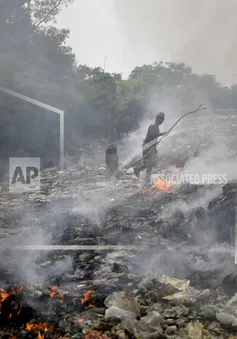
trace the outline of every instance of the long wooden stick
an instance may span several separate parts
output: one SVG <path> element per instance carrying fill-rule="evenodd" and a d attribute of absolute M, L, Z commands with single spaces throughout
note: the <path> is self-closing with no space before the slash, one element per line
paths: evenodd
<path fill-rule="evenodd" d="M 171 131 L 182 119 L 188 115 L 195 113 L 199 111 L 207 109 L 207 108 L 202 107 L 203 105 L 203 104 L 198 107 L 198 108 L 193 111 L 187 113 L 180 117 L 164 136 L 162 136 L 162 138 L 154 143 L 153 145 L 152 142 L 151 142 L 146 145 L 143 150 L 147 149 L 148 148 L 152 146 L 150 145 L 154 146 L 158 145 L 163 139 L 163 138 L 167 136 Z M 143 159 L 143 157 L 141 158 L 135 162 L 129 165 L 131 166 L 129 167 L 133 167 Z M 152 150 L 152 149 L 145 155 L 147 156 L 149 155 Z M 153 141 L 156 140 L 155 138 Z"/>

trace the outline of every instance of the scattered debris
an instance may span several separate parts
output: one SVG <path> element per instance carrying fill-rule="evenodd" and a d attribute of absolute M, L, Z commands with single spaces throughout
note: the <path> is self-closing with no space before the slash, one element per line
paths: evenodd
<path fill-rule="evenodd" d="M 165 186 L 143 187 L 130 170 L 115 179 L 105 180 L 105 167 L 88 165 L 81 168 L 72 168 L 59 172 L 54 168 L 42 172 L 40 193 L 25 193 L 20 196 L 8 193 L 7 185 L 2 184 L 0 192 L 0 226 L 1 260 L 0 312 L 1 338 L 63 339 L 67 338 L 84 339 L 157 339 L 162 338 L 183 339 L 233 339 L 237 328 L 237 277 L 233 261 L 233 215 L 237 200 L 237 183 L 224 186 L 220 195 L 213 186 L 184 185 L 169 189 Z M 38 245 L 43 237 L 45 244 L 70 247 L 66 250 L 42 251 L 34 249 L 30 254 L 24 249 L 16 249 L 16 245 L 26 246 L 32 240 Z M 204 192 L 209 197 L 205 208 L 197 203 Z M 213 245 L 207 241 L 214 232 L 216 237 Z M 82 246 L 77 249 L 69 246 Z"/>

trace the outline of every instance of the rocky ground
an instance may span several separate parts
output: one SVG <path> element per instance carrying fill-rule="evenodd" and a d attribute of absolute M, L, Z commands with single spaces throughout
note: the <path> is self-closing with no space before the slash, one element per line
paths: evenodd
<path fill-rule="evenodd" d="M 55 168 L 43 171 L 41 178 L 41 191 L 18 194 L 9 193 L 7 183 L 1 183 L 0 206 L 1 281 L 0 300 L 1 304 L 0 321 L 1 329 L 0 338 L 72 338 L 99 339 L 116 338 L 123 339 L 188 338 L 192 339 L 211 338 L 237 338 L 237 275 L 234 262 L 235 209 L 237 196 L 237 185 L 234 180 L 225 185 L 181 185 L 173 187 L 145 187 L 130 171 L 121 173 L 118 179 L 106 180 L 103 164 L 94 166 L 91 162 L 82 166 L 75 165 L 61 172 Z M 220 141 L 220 130 L 229 134 L 227 144 L 234 153 L 236 117 L 216 117 L 210 116 L 193 133 L 200 134 L 190 140 L 187 129 L 192 129 L 194 122 L 181 126 L 179 133 L 173 134 L 171 143 L 166 142 L 160 152 L 162 156 L 161 168 L 172 167 L 183 156 L 184 163 L 189 165 L 195 159 L 203 159 L 203 154 L 215 143 L 214 134 Z M 62 247 L 48 247 L 54 245 Z"/>

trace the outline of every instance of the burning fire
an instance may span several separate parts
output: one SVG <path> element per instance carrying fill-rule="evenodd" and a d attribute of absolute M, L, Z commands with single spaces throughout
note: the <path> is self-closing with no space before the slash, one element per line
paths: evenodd
<path fill-rule="evenodd" d="M 0 309 L 1 307 L 1 303 L 6 300 L 12 295 L 19 294 L 22 290 L 24 288 L 21 287 L 17 288 L 17 289 L 10 292 L 5 291 L 4 289 L 0 288 Z"/>
<path fill-rule="evenodd" d="M 153 194 L 157 192 L 158 191 L 167 192 L 165 193 L 174 192 L 176 189 L 172 181 L 173 180 L 167 180 L 166 177 L 162 171 L 159 171 L 156 175 L 156 181 L 152 186 L 148 188 L 144 188 L 138 191 L 131 193 L 131 195 L 138 194 L 136 193 L 140 193 L 149 194 L 147 193 Z M 169 175 L 170 178 L 171 176 L 174 181 L 176 175 L 180 172 L 180 169 L 175 169 L 174 172 Z"/>
<path fill-rule="evenodd" d="M 49 337 L 50 335 L 49 331 L 50 333 L 53 329 L 53 326 L 45 322 L 39 323 L 34 323 L 29 322 L 25 326 L 23 325 L 27 331 L 33 331 L 37 333 L 38 332 L 37 338 L 40 339 L 45 339 Z M 97 292 L 93 290 L 88 290 L 83 293 L 83 298 L 79 303 L 83 305 L 86 304 L 88 308 L 93 307 L 94 301 L 94 299 L 97 294 Z M 12 291 L 7 291 L 1 288 L 0 289 L 0 310 L 3 302 L 7 300 L 10 296 L 18 294 L 22 291 L 23 287 L 19 287 Z M 50 293 L 48 294 L 50 298 L 59 297 L 62 301 L 64 297 L 63 293 L 60 292 L 58 286 L 52 286 L 51 289 Z M 23 302 L 20 302 L 17 312 L 17 315 L 19 315 L 23 307 Z M 8 318 L 9 319 L 13 318 L 13 313 L 9 313 Z M 85 277 L 80 275 L 79 279 L 84 279 Z"/>
<path fill-rule="evenodd" d="M 40 330 L 44 330 L 44 332 L 48 332 L 52 330 L 52 326 L 51 326 L 45 322 L 43 323 L 35 324 L 31 323 L 27 323 L 26 326 L 26 330 L 29 331 Z"/>
<path fill-rule="evenodd" d="M 81 302 L 81 304 L 83 304 L 88 303 L 88 307 L 92 307 L 94 302 L 93 301 L 91 297 L 96 295 L 96 292 L 93 290 L 89 290 L 84 293 L 83 294 L 84 298 Z"/>
<path fill-rule="evenodd" d="M 38 339 L 43 339 L 45 338 L 44 334 L 41 334 L 40 329 L 42 332 L 43 330 L 45 334 L 46 333 L 50 331 L 52 331 L 52 326 L 48 325 L 45 321 L 44 323 L 35 324 L 31 323 L 27 323 L 26 326 L 26 330 L 29 331 L 34 331 L 38 330 Z"/>
<path fill-rule="evenodd" d="M 58 289 L 58 286 L 52 286 L 51 289 L 52 290 L 49 294 L 49 297 L 53 298 L 53 297 L 57 296 L 62 299 L 64 299 L 64 297 L 63 293 L 58 291 L 59 287 Z"/>
<path fill-rule="evenodd" d="M 158 173 L 156 176 L 157 182 L 155 184 L 154 183 L 150 189 L 151 191 L 159 189 L 158 190 L 160 191 L 167 192 L 167 193 L 175 190 L 174 189 L 174 188 L 171 182 L 169 181 L 167 181 L 163 180 L 162 176 Z"/>
<path fill-rule="evenodd" d="M 44 335 L 41 335 L 40 331 L 38 331 L 38 339 L 44 339 Z"/>
<path fill-rule="evenodd" d="M 84 298 L 81 300 L 80 304 L 84 305 L 84 304 L 88 303 L 88 307 L 92 307 L 94 302 L 93 299 L 94 296 L 97 295 L 96 291 L 92 290 L 87 290 L 87 291 L 83 293 Z M 58 288 L 57 286 L 53 286 L 51 287 L 52 291 L 49 293 L 49 297 L 53 298 L 57 296 L 63 300 L 64 298 L 64 297 L 63 293 L 59 293 Z M 84 279 L 84 276 L 80 276 L 79 279 Z"/>
<path fill-rule="evenodd" d="M 156 175 L 156 181 L 152 186 L 150 189 L 152 191 L 157 189 L 164 192 L 174 192 L 175 190 L 174 184 L 173 181 L 177 180 L 176 176 L 179 174 L 180 170 L 181 169 L 176 169 L 172 172 L 174 173 L 170 173 L 167 175 L 163 175 L 165 174 L 161 171 L 159 171 Z M 171 179 L 167 180 L 167 177 Z"/>
<path fill-rule="evenodd" d="M 15 290 L 8 292 L 5 290 L 1 288 L 0 289 L 0 311 L 2 307 L 2 303 L 7 300 L 10 296 L 18 294 L 22 291 L 23 288 L 21 287 L 16 288 Z M 19 315 L 22 309 L 23 304 L 21 301 L 19 308 L 17 312 L 17 315 Z M 8 317 L 8 319 L 11 319 L 13 315 L 11 312 Z"/>

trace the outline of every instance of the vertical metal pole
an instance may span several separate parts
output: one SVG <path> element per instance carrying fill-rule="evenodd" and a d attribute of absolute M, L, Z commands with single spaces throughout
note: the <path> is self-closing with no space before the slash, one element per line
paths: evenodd
<path fill-rule="evenodd" d="M 107 55 L 104 59 L 104 67 L 103 72 L 105 72 L 105 70 Z"/>
<path fill-rule="evenodd" d="M 235 85 L 235 81 L 236 81 L 237 74 L 233 74 L 233 87 Z"/>
<path fill-rule="evenodd" d="M 61 113 L 60 114 L 60 170 L 64 170 L 64 112 L 63 112 Z"/>
<path fill-rule="evenodd" d="M 235 207 L 235 223 L 234 221 L 235 225 L 235 236 L 234 234 L 235 240 L 235 264 L 237 264 L 237 217 L 236 219 L 237 215 L 237 207 Z"/>

